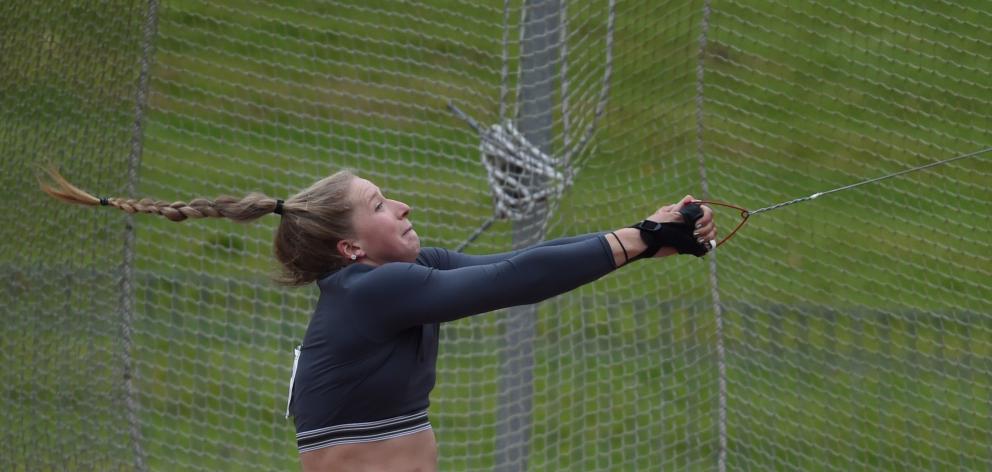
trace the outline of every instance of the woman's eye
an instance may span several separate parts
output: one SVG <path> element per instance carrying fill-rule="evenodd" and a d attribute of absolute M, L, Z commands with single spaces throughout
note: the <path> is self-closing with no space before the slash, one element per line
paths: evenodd
<path fill-rule="evenodd" d="M 375 206 L 375 211 L 378 211 L 382 209 L 384 203 L 380 202 Z"/>

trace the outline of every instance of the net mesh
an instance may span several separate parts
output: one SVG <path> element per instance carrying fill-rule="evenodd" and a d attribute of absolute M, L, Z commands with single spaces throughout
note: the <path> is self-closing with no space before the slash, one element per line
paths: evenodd
<path fill-rule="evenodd" d="M 279 2 L 119 1 L 59 6 L 37 1 L 0 3 L 0 192 L 12 217 L 0 229 L 0 305 L 5 316 L 0 339 L 0 466 L 6 470 L 235 470 L 292 468 L 296 460 L 293 425 L 282 417 L 291 362 L 316 298 L 314 290 L 277 288 L 271 243 L 277 217 L 249 225 L 205 220 L 183 223 L 61 205 L 37 193 L 33 165 L 50 160 L 78 185 L 99 194 L 185 200 L 256 191 L 283 198 L 345 166 L 378 183 L 387 195 L 410 204 L 423 244 L 483 253 L 506 250 L 525 237 L 550 238 L 625 226 L 688 193 L 757 208 L 980 149 L 992 142 L 987 74 L 992 33 L 989 2 L 625 1 Z M 431 416 L 440 446 L 440 470 L 767 470 L 986 469 L 992 466 L 992 310 L 990 162 L 984 155 L 759 215 L 708 260 L 685 257 L 637 263 L 588 286 L 539 304 L 533 316 L 499 312 L 444 324 Z M 510 121 L 551 159 L 567 185 L 538 207 L 544 216 L 524 221 L 498 218 L 479 133 L 449 109 L 449 102 L 485 128 Z M 522 127 L 543 102 L 546 125 Z M 729 230 L 735 212 L 718 213 L 720 227 Z"/>

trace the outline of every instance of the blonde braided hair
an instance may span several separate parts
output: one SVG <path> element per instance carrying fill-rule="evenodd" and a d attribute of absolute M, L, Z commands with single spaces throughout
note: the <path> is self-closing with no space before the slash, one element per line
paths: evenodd
<path fill-rule="evenodd" d="M 244 197 L 219 196 L 213 200 L 198 198 L 188 201 L 167 202 L 145 198 L 138 199 L 97 197 L 77 187 L 64 178 L 53 165 L 43 169 L 52 182 L 46 182 L 39 176 L 39 184 L 45 193 L 63 202 L 89 206 L 112 206 L 128 213 L 145 213 L 163 216 L 174 222 L 203 218 L 227 218 L 240 223 L 248 223 L 268 214 L 276 212 L 278 206 L 282 216 L 274 241 L 275 254 L 283 269 L 277 282 L 295 286 L 307 284 L 335 271 L 351 262 L 336 251 L 337 241 L 352 237 L 350 186 L 356 175 L 347 170 L 338 172 L 317 182 L 284 202 L 255 191 Z"/>
<path fill-rule="evenodd" d="M 71 184 L 52 165 L 44 169 L 54 185 L 40 181 L 42 190 L 51 196 L 64 202 L 92 206 L 102 205 L 115 207 L 128 213 L 144 213 L 160 215 L 177 222 L 192 218 L 228 218 L 238 222 L 250 222 L 275 211 L 277 200 L 254 191 L 243 198 L 221 196 L 212 201 L 204 198 L 197 198 L 187 203 L 182 201 L 168 202 L 146 198 L 139 199 L 117 198 L 99 198 Z"/>

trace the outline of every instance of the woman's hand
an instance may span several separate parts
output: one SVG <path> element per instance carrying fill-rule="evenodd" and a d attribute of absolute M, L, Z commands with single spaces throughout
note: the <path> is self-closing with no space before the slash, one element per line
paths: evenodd
<path fill-rule="evenodd" d="M 705 205 L 700 205 L 704 215 L 697 220 L 694 231 L 694 235 L 699 243 L 708 245 L 716 239 L 716 227 L 714 222 L 712 209 Z M 687 195 L 677 203 L 661 207 L 647 219 L 662 223 L 667 223 L 671 222 L 680 223 L 684 221 L 679 211 L 684 206 L 697 200 L 690 195 Z M 662 247 L 656 255 L 656 257 L 663 257 L 678 253 L 673 247 Z"/>
<path fill-rule="evenodd" d="M 642 237 L 639 229 L 632 227 L 628 227 L 612 231 L 607 239 L 613 253 L 615 267 L 619 267 L 637 258 L 648 248 Z M 661 207 L 646 219 L 660 223 L 684 223 L 683 216 L 678 212 L 686 205 L 696 201 L 691 195 L 687 195 L 677 203 Z M 694 231 L 694 236 L 699 243 L 709 246 L 709 242 L 716 239 L 716 229 L 713 219 L 713 211 L 707 206 L 701 204 L 702 216 L 697 220 Z M 655 253 L 654 257 L 665 257 L 679 253 L 675 247 L 663 246 Z"/>

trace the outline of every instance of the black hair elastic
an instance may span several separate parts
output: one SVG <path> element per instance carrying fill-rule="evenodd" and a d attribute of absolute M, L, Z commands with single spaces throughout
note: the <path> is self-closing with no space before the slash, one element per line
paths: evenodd
<path fill-rule="evenodd" d="M 109 203 L 109 199 L 105 197 L 100 197 L 99 202 L 101 206 L 107 206 L 111 203 Z"/>
<path fill-rule="evenodd" d="M 274 210 L 273 213 L 280 215 L 284 214 L 283 213 L 283 205 L 284 201 L 282 200 L 277 199 L 276 201 L 276 205 Z"/>
<path fill-rule="evenodd" d="M 620 239 L 615 232 L 611 232 L 610 234 L 612 234 L 620 246 L 623 251 L 624 257 L 625 255 L 625 260 L 624 262 L 625 264 L 629 262 L 629 258 L 628 253 L 625 247 Z"/>

